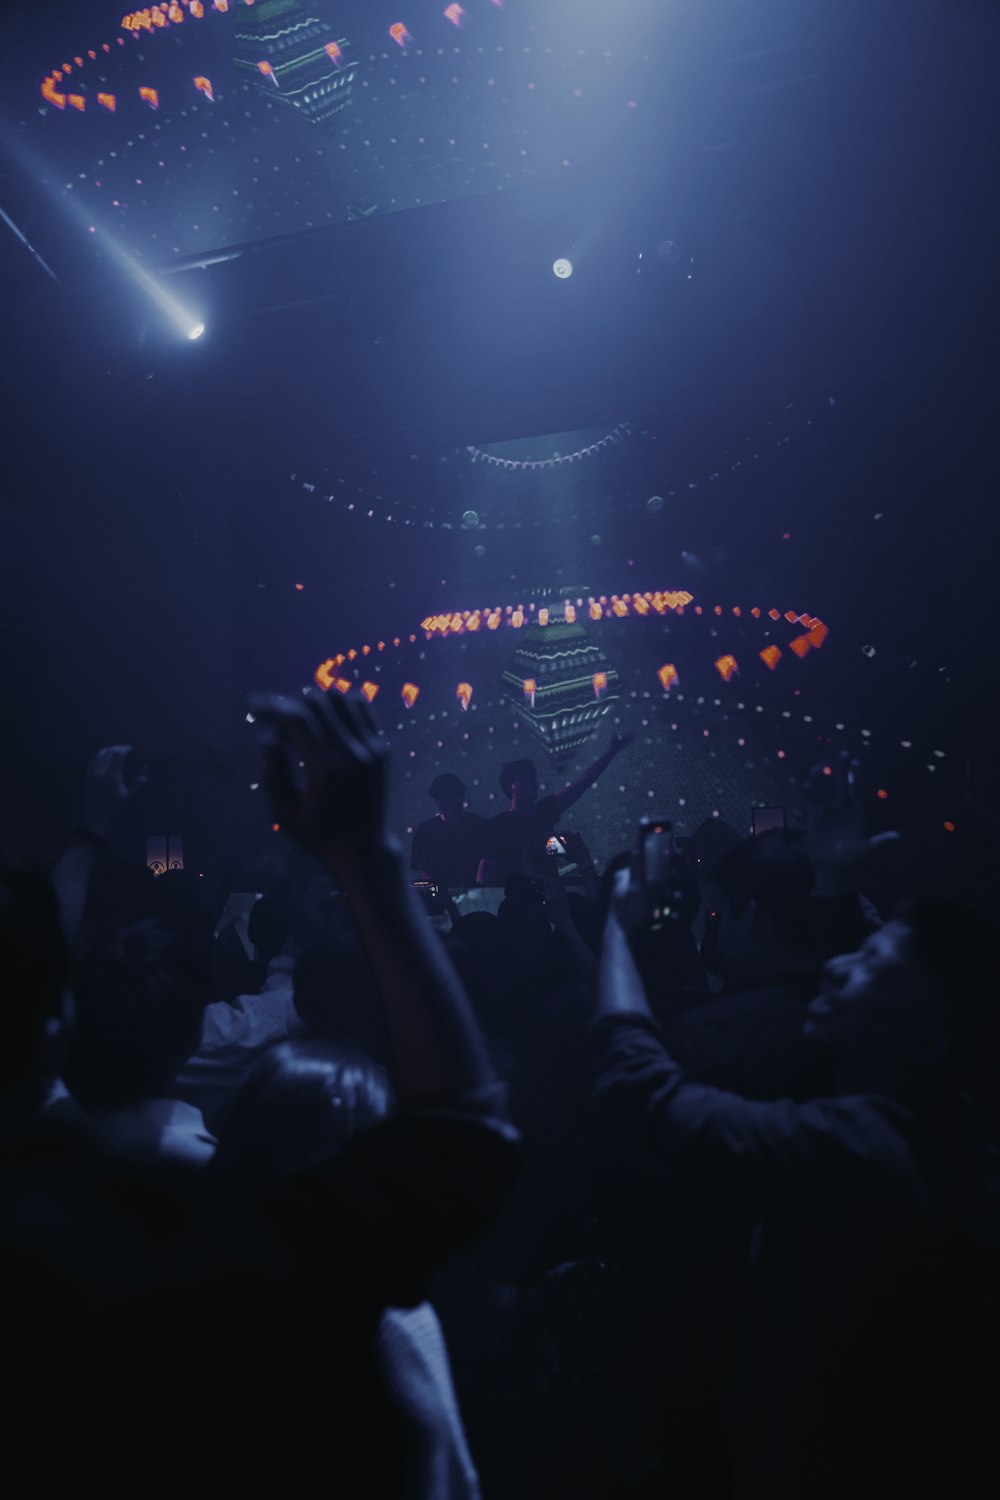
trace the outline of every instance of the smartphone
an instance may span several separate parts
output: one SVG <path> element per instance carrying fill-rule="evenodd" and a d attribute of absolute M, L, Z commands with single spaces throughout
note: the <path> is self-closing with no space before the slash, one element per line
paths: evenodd
<path fill-rule="evenodd" d="M 674 855 L 673 824 L 668 818 L 653 815 L 640 818 L 639 837 L 640 871 L 643 884 L 654 907 L 659 907 L 664 903 Z"/>
<path fill-rule="evenodd" d="M 568 857 L 568 850 L 566 844 L 560 839 L 554 835 L 546 841 L 546 852 L 548 856 Z"/>
<path fill-rule="evenodd" d="M 782 831 L 786 826 L 785 807 L 760 807 L 752 809 L 752 830 L 754 836 L 777 829 Z"/>
<path fill-rule="evenodd" d="M 410 881 L 411 888 L 416 891 L 429 913 L 436 916 L 444 913 L 446 909 L 441 893 L 440 887 L 433 881 Z"/>

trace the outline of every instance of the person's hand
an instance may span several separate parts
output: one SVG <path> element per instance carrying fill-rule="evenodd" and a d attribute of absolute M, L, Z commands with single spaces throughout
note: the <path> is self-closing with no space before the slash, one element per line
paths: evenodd
<path fill-rule="evenodd" d="M 115 745 L 99 749 L 86 772 L 82 828 L 104 840 L 110 836 L 135 794 L 148 780 L 148 766 L 140 767 L 131 786 L 126 782 L 125 769 L 127 758 L 133 753 L 130 745 Z"/>
<path fill-rule="evenodd" d="M 386 784 L 386 747 L 369 704 L 365 698 L 327 693 L 309 686 L 300 698 L 260 697 L 250 702 L 257 719 L 265 726 L 264 777 L 276 822 L 297 844 L 321 857 L 338 874 L 367 857 L 392 848 L 385 824 Z"/>
<path fill-rule="evenodd" d="M 643 928 L 649 921 L 649 902 L 631 862 L 614 873 L 608 916 L 608 920 L 617 922 L 627 936 L 631 936 Z"/>

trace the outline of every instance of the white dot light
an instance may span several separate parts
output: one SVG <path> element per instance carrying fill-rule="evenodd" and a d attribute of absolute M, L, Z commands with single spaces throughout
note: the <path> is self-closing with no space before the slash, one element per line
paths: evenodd
<path fill-rule="evenodd" d="M 571 261 L 565 258 L 560 258 L 553 262 L 552 270 L 555 276 L 561 279 L 567 279 L 573 275 L 573 266 Z"/>
<path fill-rule="evenodd" d="M 188 331 L 187 336 L 190 340 L 196 340 L 201 337 L 205 330 L 205 325 L 200 322 L 191 326 Z"/>

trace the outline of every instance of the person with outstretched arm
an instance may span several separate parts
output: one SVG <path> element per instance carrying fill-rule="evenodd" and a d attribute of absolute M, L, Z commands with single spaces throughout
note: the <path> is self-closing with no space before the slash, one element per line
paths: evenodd
<path fill-rule="evenodd" d="M 406 1445 L 379 1375 L 376 1336 L 385 1308 L 418 1306 L 445 1262 L 491 1224 L 517 1173 L 517 1143 L 461 985 L 407 885 L 399 849 L 385 831 L 386 751 L 366 702 L 331 698 L 310 687 L 300 698 L 256 700 L 275 819 L 300 846 L 314 854 L 345 889 L 380 988 L 397 1108 L 390 1118 L 352 1136 L 337 1155 L 282 1180 L 124 1162 L 106 1157 L 98 1146 L 25 1119 L 0 1138 L 0 1268 L 8 1294 L 3 1308 L 6 1351 L 20 1374 L 0 1424 L 10 1493 L 60 1493 L 70 1484 L 97 1487 L 104 1496 L 336 1494 L 348 1497 L 411 1493 Z M 39 1030 L 17 1053 L 22 1074 L 42 1066 L 53 1019 L 65 1011 L 58 983 L 33 993 L 27 980 L 11 993 L 11 1025 Z M 3 1087 L 26 1098 L 25 1078 L 13 1077 Z M 85 1378 L 99 1356 L 100 1380 Z"/>
<path fill-rule="evenodd" d="M 606 751 L 575 779 L 558 792 L 539 799 L 538 775 L 533 760 L 523 759 L 508 762 L 502 767 L 499 780 L 502 790 L 510 800 L 510 808 L 491 819 L 484 833 L 484 855 L 479 865 L 478 885 L 504 885 L 511 873 L 545 876 L 545 845 L 560 818 L 575 804 L 632 741 L 631 735 L 613 737 Z"/>

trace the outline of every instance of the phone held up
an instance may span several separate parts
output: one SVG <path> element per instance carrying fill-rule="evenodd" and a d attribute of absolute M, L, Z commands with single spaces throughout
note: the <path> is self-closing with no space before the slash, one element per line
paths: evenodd
<path fill-rule="evenodd" d="M 641 817 L 639 825 L 639 868 L 641 881 L 648 901 L 654 926 L 660 925 L 671 916 L 671 881 L 674 852 L 673 824 L 669 818 L 654 815 Z"/>

